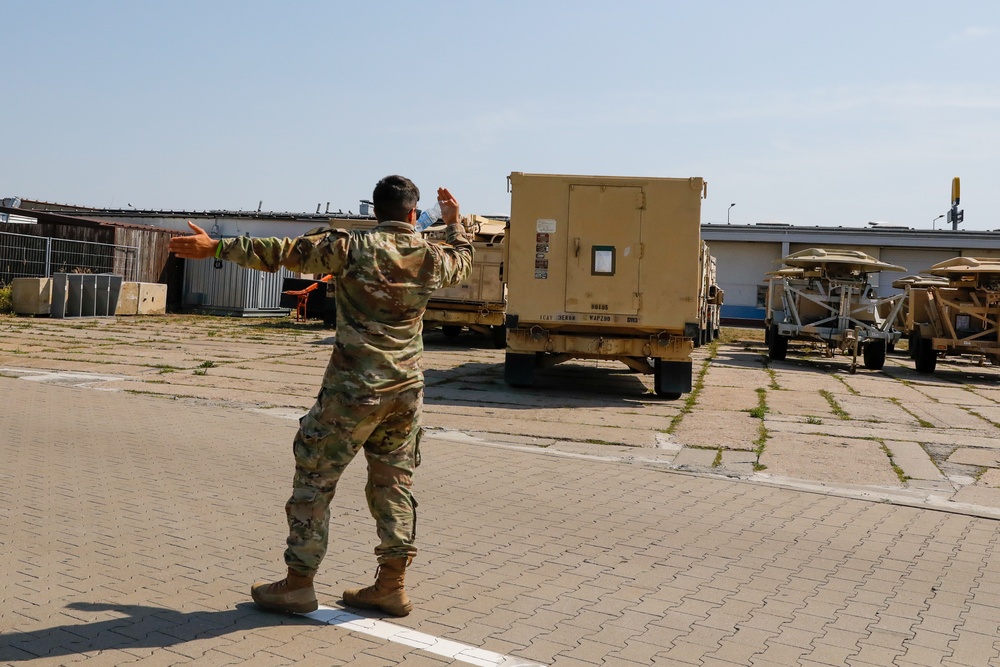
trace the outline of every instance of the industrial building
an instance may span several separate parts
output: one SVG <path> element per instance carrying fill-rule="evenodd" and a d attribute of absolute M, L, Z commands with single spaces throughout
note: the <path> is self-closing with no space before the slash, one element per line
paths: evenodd
<path fill-rule="evenodd" d="M 701 225 L 701 235 L 717 260 L 719 285 L 726 292 L 721 314 L 724 324 L 756 324 L 764 321 L 766 289 L 765 273 L 780 267 L 782 258 L 793 252 L 813 247 L 856 249 L 885 262 L 905 267 L 908 273 L 917 274 L 944 260 L 958 256 L 1000 257 L 1000 232 L 944 229 L 919 230 L 903 226 L 873 223 L 863 226 L 816 227 L 774 223 L 746 225 L 708 223 Z M 45 213 L 110 221 L 125 226 L 147 226 L 164 230 L 187 231 L 189 219 L 216 236 L 295 236 L 336 219 L 370 219 L 369 201 L 362 201 L 357 213 L 316 209 L 316 213 L 297 213 L 257 211 L 178 211 L 88 208 L 30 200 L 18 200 L 16 209 L 10 206 L 13 200 L 4 200 L 7 213 L 34 216 Z M 203 268 L 199 280 L 233 285 L 257 295 L 257 286 L 240 283 L 241 278 L 230 274 L 234 269 L 216 269 L 213 264 L 212 271 Z M 198 295 L 209 294 L 219 286 L 195 289 L 190 275 L 184 303 L 209 305 L 215 297 Z M 254 295 L 256 305 L 245 304 L 251 310 L 258 308 L 262 314 L 278 307 L 276 293 L 273 299 Z M 881 295 L 886 296 L 900 291 L 891 287 L 892 275 L 872 277 Z M 238 300 L 224 306 L 239 311 L 243 303 Z M 281 283 L 276 281 L 264 291 L 276 291 Z M 217 274 L 220 281 L 210 280 Z"/>

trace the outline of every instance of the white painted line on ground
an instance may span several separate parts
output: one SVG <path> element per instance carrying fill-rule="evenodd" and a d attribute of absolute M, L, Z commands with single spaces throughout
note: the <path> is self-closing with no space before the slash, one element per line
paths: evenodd
<path fill-rule="evenodd" d="M 450 659 L 482 667 L 545 667 L 540 664 L 451 641 L 386 622 L 379 619 L 365 617 L 340 609 L 320 606 L 317 611 L 301 615 L 313 620 L 415 648 Z"/>
<path fill-rule="evenodd" d="M 93 373 L 64 371 L 52 371 L 32 369 L 6 368 L 0 368 L 0 373 L 16 374 L 18 378 L 26 381 L 68 383 L 74 386 L 83 387 L 95 383 L 111 381 L 125 380 L 128 376 L 118 375 L 105 375 Z"/>

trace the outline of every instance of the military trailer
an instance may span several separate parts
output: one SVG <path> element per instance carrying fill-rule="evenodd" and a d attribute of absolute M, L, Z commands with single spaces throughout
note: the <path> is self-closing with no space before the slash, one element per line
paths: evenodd
<path fill-rule="evenodd" d="M 457 336 L 465 329 L 488 335 L 494 347 L 501 348 L 505 347 L 505 286 L 503 278 L 504 241 L 506 222 L 477 215 L 465 216 L 467 230 L 473 231 L 474 258 L 470 277 L 460 285 L 435 291 L 430 298 L 424 318 L 425 329 L 438 326 L 447 337 Z M 423 234 L 430 239 L 443 241 L 445 237 L 444 224 L 430 226 Z"/>
<path fill-rule="evenodd" d="M 701 276 L 701 280 L 699 300 L 700 308 L 699 320 L 701 324 L 698 345 L 708 343 L 718 338 L 720 334 L 720 326 L 721 306 L 723 305 L 724 293 L 717 281 L 717 262 L 715 257 L 711 255 L 709 246 L 703 241 L 699 261 Z"/>
<path fill-rule="evenodd" d="M 1000 258 L 957 257 L 934 265 L 927 273 L 946 279 L 948 284 L 909 285 L 906 293 L 908 305 L 907 321 L 915 367 L 918 372 L 931 373 L 935 372 L 938 355 L 980 355 L 988 359 L 995 365 L 1000 365 L 1000 280 Z"/>
<path fill-rule="evenodd" d="M 914 358 L 915 346 L 912 336 L 913 326 L 913 320 L 910 313 L 910 300 L 909 295 L 905 294 L 901 307 L 898 311 L 892 327 L 901 332 L 901 337 L 908 340 L 908 353 L 910 358 Z M 892 281 L 892 287 L 901 290 L 905 293 L 910 288 L 916 287 L 939 286 L 947 286 L 948 282 L 945 278 L 934 276 L 910 275 Z M 886 317 L 889 313 L 889 308 L 883 308 L 879 310 Z"/>
<path fill-rule="evenodd" d="M 699 310 L 701 271 L 700 206 L 707 187 L 702 178 L 643 178 L 529 174 L 517 172 L 510 174 L 511 216 L 506 238 L 505 276 L 507 283 L 505 381 L 513 387 L 532 386 L 536 371 L 572 359 L 618 360 L 637 372 L 654 374 L 654 389 L 659 396 L 675 399 L 692 389 L 692 351 L 703 327 Z"/>
<path fill-rule="evenodd" d="M 822 344 L 829 357 L 836 351 L 851 355 L 850 373 L 856 372 L 859 350 L 866 368 L 879 371 L 884 365 L 887 348 L 899 341 L 900 333 L 892 327 L 903 301 L 902 293 L 880 299 L 869 279 L 871 274 L 883 271 L 905 271 L 902 267 L 882 262 L 864 253 L 854 250 L 811 248 L 788 255 L 783 261 L 786 267 L 768 274 L 768 296 L 765 323 L 769 358 L 776 360 L 785 359 L 790 339 Z"/>

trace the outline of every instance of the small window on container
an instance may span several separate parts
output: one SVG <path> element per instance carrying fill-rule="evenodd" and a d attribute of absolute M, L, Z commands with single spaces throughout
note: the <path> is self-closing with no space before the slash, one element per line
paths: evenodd
<path fill-rule="evenodd" d="M 615 274 L 615 250 L 614 246 L 592 246 L 592 275 L 607 275 L 611 276 Z"/>

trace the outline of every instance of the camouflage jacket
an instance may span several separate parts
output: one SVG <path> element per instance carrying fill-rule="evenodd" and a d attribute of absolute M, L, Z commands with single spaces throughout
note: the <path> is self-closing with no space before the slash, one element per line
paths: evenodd
<path fill-rule="evenodd" d="M 295 239 L 237 237 L 221 241 L 220 257 L 246 267 L 272 272 L 283 266 L 302 273 L 332 274 L 336 284 L 337 327 L 334 347 L 323 382 L 323 386 L 336 391 L 359 395 L 368 395 L 398 390 L 422 384 L 422 319 L 430 296 L 437 289 L 458 284 L 470 275 L 474 247 L 458 228 L 448 228 L 446 245 L 426 240 L 405 222 L 384 221 L 371 230 L 355 231 L 327 228 L 312 230 Z"/>

